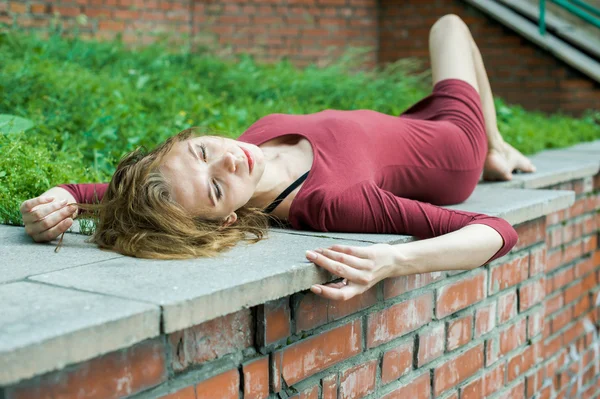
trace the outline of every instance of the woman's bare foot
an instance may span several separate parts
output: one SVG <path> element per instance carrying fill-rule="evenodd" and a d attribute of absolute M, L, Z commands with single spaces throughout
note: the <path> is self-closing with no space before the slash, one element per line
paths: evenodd
<path fill-rule="evenodd" d="M 512 172 L 516 170 L 519 171 L 529 173 L 535 172 L 536 169 L 530 160 L 509 144 L 503 141 L 499 147 L 500 148 L 491 148 L 488 152 L 484 166 L 483 176 L 484 180 L 491 181 L 503 181 L 512 179 Z"/>

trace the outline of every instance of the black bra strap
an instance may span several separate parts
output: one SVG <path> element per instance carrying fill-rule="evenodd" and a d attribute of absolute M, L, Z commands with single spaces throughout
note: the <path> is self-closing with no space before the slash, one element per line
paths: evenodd
<path fill-rule="evenodd" d="M 309 169 L 305 174 L 301 176 L 289 186 L 269 205 L 264 209 L 264 213 L 271 213 L 285 198 L 301 184 L 305 181 L 310 171 Z"/>

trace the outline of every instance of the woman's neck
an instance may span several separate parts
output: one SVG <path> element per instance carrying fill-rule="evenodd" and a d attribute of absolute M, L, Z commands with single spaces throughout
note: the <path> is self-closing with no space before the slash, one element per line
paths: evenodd
<path fill-rule="evenodd" d="M 307 162 L 302 162 L 304 154 L 300 150 L 296 144 L 298 144 L 300 137 L 298 137 L 294 140 L 284 140 L 268 145 L 261 145 L 260 147 L 265 157 L 265 169 L 254 194 L 248 204 L 253 207 L 264 209 L 270 204 L 291 184 L 299 177 L 306 172 L 307 168 L 303 166 Z"/>

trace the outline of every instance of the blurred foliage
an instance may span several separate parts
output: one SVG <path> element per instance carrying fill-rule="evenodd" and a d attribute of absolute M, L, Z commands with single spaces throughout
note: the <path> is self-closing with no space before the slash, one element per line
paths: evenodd
<path fill-rule="evenodd" d="M 166 41 L 138 50 L 127 49 L 122 42 L 96 42 L 62 38 L 58 35 L 43 39 L 9 31 L 0 34 L 0 113 L 24 118 L 33 122 L 33 127 L 25 124 L 18 132 L 15 124 L 10 132 L 0 133 L 0 221 L 19 224 L 18 206 L 22 200 L 30 198 L 59 183 L 101 181 L 108 181 L 119 158 L 125 153 L 141 145 L 151 147 L 186 127 L 199 126 L 229 137 L 237 137 L 254 121 L 270 113 L 310 113 L 329 108 L 347 110 L 364 108 L 397 115 L 428 93 L 425 76 L 414 73 L 418 66 L 413 59 L 403 60 L 376 70 L 355 71 L 364 50 L 352 51 L 333 64 L 323 67 L 311 66 L 300 70 L 285 60 L 274 64 L 262 65 L 245 55 L 223 58 L 210 51 L 191 53 L 188 48 L 170 46 Z M 599 114 L 590 112 L 581 119 L 527 112 L 517 106 L 510 106 L 497 99 L 499 128 L 506 140 L 525 153 L 571 145 L 578 142 L 600 138 Z"/>

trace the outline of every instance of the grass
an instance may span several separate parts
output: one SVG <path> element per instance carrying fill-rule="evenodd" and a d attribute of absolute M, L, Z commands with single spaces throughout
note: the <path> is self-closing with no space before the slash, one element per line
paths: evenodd
<path fill-rule="evenodd" d="M 309 113 L 328 108 L 341 109 L 371 109 L 390 114 L 398 114 L 428 93 L 426 77 L 414 73 L 416 64 L 408 59 L 377 70 L 352 72 L 357 56 L 351 53 L 334 64 L 324 68 L 312 67 L 298 69 L 285 60 L 272 65 L 260 65 L 248 56 L 223 59 L 208 51 L 192 54 L 185 48 L 176 52 L 161 43 L 139 50 L 130 50 L 118 41 L 101 43 L 53 36 L 45 40 L 11 31 L 0 34 L 0 114 L 16 115 L 33 121 L 34 127 L 26 131 L 0 135 L 0 222 L 17 224 L 21 222 L 18 207 L 23 200 L 36 196 L 56 184 L 74 182 L 108 181 L 118 160 L 124 153 L 142 145 L 150 148 L 175 133 L 190 126 L 201 126 L 229 137 L 237 137 L 258 118 L 271 113 Z M 529 112 L 496 99 L 500 129 L 507 141 L 526 154 L 549 148 L 556 148 L 600 138 L 599 114 L 590 112 L 582 118 L 576 119 L 561 115 L 547 115 Z"/>

